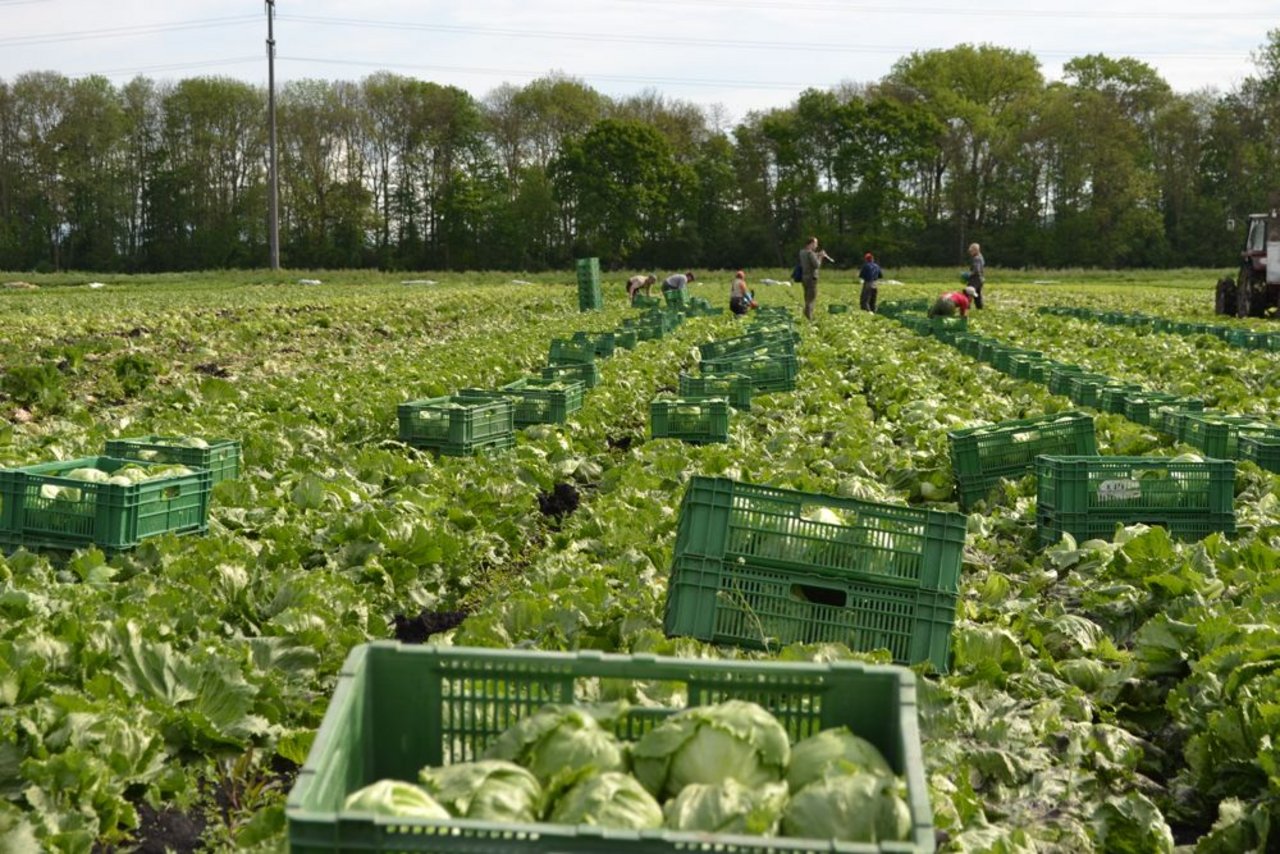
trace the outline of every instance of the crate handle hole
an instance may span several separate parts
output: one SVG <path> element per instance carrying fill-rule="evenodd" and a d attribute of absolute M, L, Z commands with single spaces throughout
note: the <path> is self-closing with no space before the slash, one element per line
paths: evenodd
<path fill-rule="evenodd" d="M 169 486 L 164 489 L 161 496 L 166 500 L 173 500 L 181 496 L 181 488 L 178 486 Z"/>
<path fill-rule="evenodd" d="M 805 602 L 841 608 L 847 607 L 848 593 L 842 589 L 803 584 L 793 584 L 790 591 L 792 597 Z"/>

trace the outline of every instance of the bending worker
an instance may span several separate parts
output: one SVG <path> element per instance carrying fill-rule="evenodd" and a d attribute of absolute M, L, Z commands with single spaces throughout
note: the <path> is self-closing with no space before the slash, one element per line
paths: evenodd
<path fill-rule="evenodd" d="M 952 317 L 958 313 L 962 317 L 966 317 L 970 308 L 971 302 L 977 295 L 975 290 L 972 286 L 964 288 L 963 292 L 953 292 L 942 294 L 928 311 L 928 317 Z"/>

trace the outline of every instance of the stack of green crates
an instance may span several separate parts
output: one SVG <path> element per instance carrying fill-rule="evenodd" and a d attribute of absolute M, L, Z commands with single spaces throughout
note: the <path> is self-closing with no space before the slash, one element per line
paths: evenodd
<path fill-rule="evenodd" d="M 78 469 L 96 469 L 109 477 L 126 467 L 160 470 L 172 464 L 99 456 L 0 470 L 0 547 L 13 548 L 72 550 L 95 546 L 109 553 L 133 548 L 145 539 L 168 533 L 185 534 L 206 532 L 213 473 L 206 468 L 126 484 L 79 479 Z"/>
<path fill-rule="evenodd" d="M 1117 524 L 1141 524 L 1165 526 L 1174 537 L 1197 540 L 1213 532 L 1234 533 L 1234 461 L 1220 460 L 1187 461 L 1158 457 L 1085 456 L 1041 456 L 1035 462 L 1038 481 L 1037 526 L 1040 542 L 1052 545 L 1068 532 L 1078 541 L 1112 538 Z"/>
<path fill-rule="evenodd" d="M 684 289 L 674 289 L 664 291 L 663 294 L 667 307 L 673 309 L 684 310 L 688 304 L 688 295 Z"/>
<path fill-rule="evenodd" d="M 1034 472 L 1036 458 L 1043 454 L 1083 456 L 1097 454 L 1097 442 L 1093 416 L 1080 412 L 1060 412 L 1036 417 L 956 430 L 948 433 L 951 461 L 961 508 L 968 510 L 979 500 L 985 498 L 1002 478 L 1017 479 Z"/>
<path fill-rule="evenodd" d="M 698 398 L 717 397 L 726 399 L 732 407 L 741 411 L 750 411 L 753 386 L 750 376 L 732 373 L 706 376 L 694 376 L 681 372 L 678 381 L 678 395 L 683 398 Z"/>
<path fill-rule="evenodd" d="M 372 851 L 508 854 L 704 852 L 818 854 L 837 850 L 926 854 L 935 850 L 935 838 L 918 721 L 916 676 L 905 668 L 841 661 L 827 663 L 680 658 L 602 653 L 595 650 L 563 652 L 410 645 L 382 641 L 354 647 L 340 669 L 334 694 L 286 803 L 289 850 L 295 854 Z M 910 830 L 907 842 L 865 844 L 666 830 L 629 830 L 545 822 L 517 824 L 488 820 L 374 816 L 368 812 L 343 809 L 351 793 L 382 779 L 416 781 L 421 769 L 476 761 L 506 730 L 548 703 L 590 704 L 599 700 L 602 686 L 618 697 L 651 695 L 651 686 L 663 686 L 657 701 L 631 704 L 606 724 L 611 734 L 629 744 L 669 716 L 687 708 L 732 700 L 756 702 L 777 719 L 792 745 L 823 730 L 846 728 L 875 745 L 894 773 L 904 779 Z"/>
<path fill-rule="evenodd" d="M 692 477 L 682 502 L 664 616 L 665 633 L 751 648 L 776 648 L 792 643 L 842 643 L 857 651 L 887 649 L 898 663 L 930 662 L 940 673 L 947 670 L 967 517 L 958 513 L 879 504 L 707 477 Z"/>
<path fill-rule="evenodd" d="M 1181 440 L 1197 448 L 1206 456 L 1222 459 L 1240 459 L 1239 442 L 1241 437 L 1280 439 L 1280 425 L 1264 422 L 1252 416 L 1226 415 L 1211 413 L 1192 413 L 1183 420 Z"/>
<path fill-rule="evenodd" d="M 1083 373 L 1083 368 L 1079 366 L 1055 361 L 1050 363 L 1047 372 L 1047 385 L 1050 392 L 1059 395 L 1068 395 L 1072 378 Z"/>
<path fill-rule="evenodd" d="M 588 258 L 578 259 L 576 264 L 579 302 L 580 311 L 588 311 L 599 310 L 603 308 L 603 298 L 602 291 L 599 258 Z"/>
<path fill-rule="evenodd" d="M 711 397 L 691 398 L 660 398 L 653 399 L 650 406 L 650 434 L 652 439 L 673 438 L 694 444 L 723 443 L 728 442 L 730 411 L 728 399 Z"/>
<path fill-rule="evenodd" d="M 1100 387 L 1097 396 L 1097 408 L 1108 413 L 1124 415 L 1129 397 L 1146 393 L 1141 385 L 1131 383 L 1116 382 Z"/>
<path fill-rule="evenodd" d="M 719 359 L 708 359 L 700 362 L 700 369 L 703 375 L 743 374 L 749 377 L 756 391 L 765 392 L 794 391 L 798 364 L 797 358 L 793 355 L 780 354 L 759 356 L 731 356 Z"/>
<path fill-rule="evenodd" d="M 192 443 L 189 437 L 165 435 L 149 435 L 135 438 L 110 439 L 106 442 L 104 454 L 108 457 L 158 463 L 180 464 L 193 468 L 207 469 L 211 472 L 213 485 L 238 478 L 241 464 L 241 444 L 238 440 L 218 439 Z"/>
<path fill-rule="evenodd" d="M 514 409 L 511 399 L 504 394 L 469 391 L 466 396 L 455 395 L 405 402 L 398 407 L 399 436 L 401 441 L 414 447 L 433 451 L 450 456 L 465 456 L 480 452 L 510 448 L 514 443 Z"/>

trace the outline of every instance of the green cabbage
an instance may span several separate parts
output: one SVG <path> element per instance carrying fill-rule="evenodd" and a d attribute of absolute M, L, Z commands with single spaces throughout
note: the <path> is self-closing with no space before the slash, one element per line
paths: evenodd
<path fill-rule="evenodd" d="M 785 836 L 875 843 L 910 839 L 912 824 L 909 808 L 899 792 L 899 781 L 872 773 L 858 773 L 851 775 L 833 774 L 810 784 L 793 795 L 783 814 L 782 829 Z"/>
<path fill-rule="evenodd" d="M 424 768 L 419 776 L 424 788 L 454 816 L 473 819 L 507 822 L 535 822 L 539 820 L 542 807 L 542 789 L 536 778 L 528 771 L 510 762 L 498 760 L 481 760 L 438 768 Z"/>
<path fill-rule="evenodd" d="M 343 805 L 343 811 L 360 812 L 399 817 L 439 820 L 451 818 L 449 812 L 420 787 L 406 782 L 390 779 L 384 779 L 363 788 L 349 795 Z"/>
<path fill-rule="evenodd" d="M 488 747 L 483 758 L 514 762 L 528 769 L 543 785 L 559 773 L 590 767 L 598 771 L 625 771 L 627 765 L 625 747 L 586 710 L 570 706 L 549 705 L 517 722 Z"/>
<path fill-rule="evenodd" d="M 635 777 L 655 796 L 665 798 L 675 796 L 690 783 L 718 783 L 732 778 L 753 788 L 781 780 L 790 756 L 789 737 L 775 718 L 757 704 L 732 699 L 722 704 L 694 707 L 675 714 L 645 735 L 633 746 L 632 755 Z"/>
<path fill-rule="evenodd" d="M 663 812 L 656 800 L 633 778 L 623 773 L 609 772 L 595 774 L 588 772 L 580 773 L 579 778 L 557 801 L 548 818 L 553 823 L 575 825 L 589 825 L 619 829 L 643 829 L 660 828 L 663 823 Z"/>
<path fill-rule="evenodd" d="M 796 792 L 813 782 L 823 778 L 832 770 L 845 773 L 866 772 L 883 776 L 893 777 L 893 771 L 878 749 L 869 741 L 853 734 L 845 727 L 825 730 L 799 742 L 793 747 L 786 775 L 786 781 L 791 791 Z"/>
<path fill-rule="evenodd" d="M 787 786 L 782 783 L 771 783 L 752 789 L 732 779 L 715 784 L 692 784 L 685 786 L 677 796 L 666 803 L 663 809 L 666 827 L 673 830 L 746 835 L 775 835 L 787 800 Z"/>

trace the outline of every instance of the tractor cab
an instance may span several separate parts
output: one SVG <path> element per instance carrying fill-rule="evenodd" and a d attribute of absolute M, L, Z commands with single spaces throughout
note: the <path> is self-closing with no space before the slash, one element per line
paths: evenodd
<path fill-rule="evenodd" d="M 1245 245 L 1240 255 L 1240 266 L 1236 278 L 1223 278 L 1217 285 L 1215 307 L 1216 313 L 1248 317 L 1262 317 L 1280 312 L 1280 201 L 1274 200 L 1270 213 L 1258 213 L 1249 215 Z"/>

